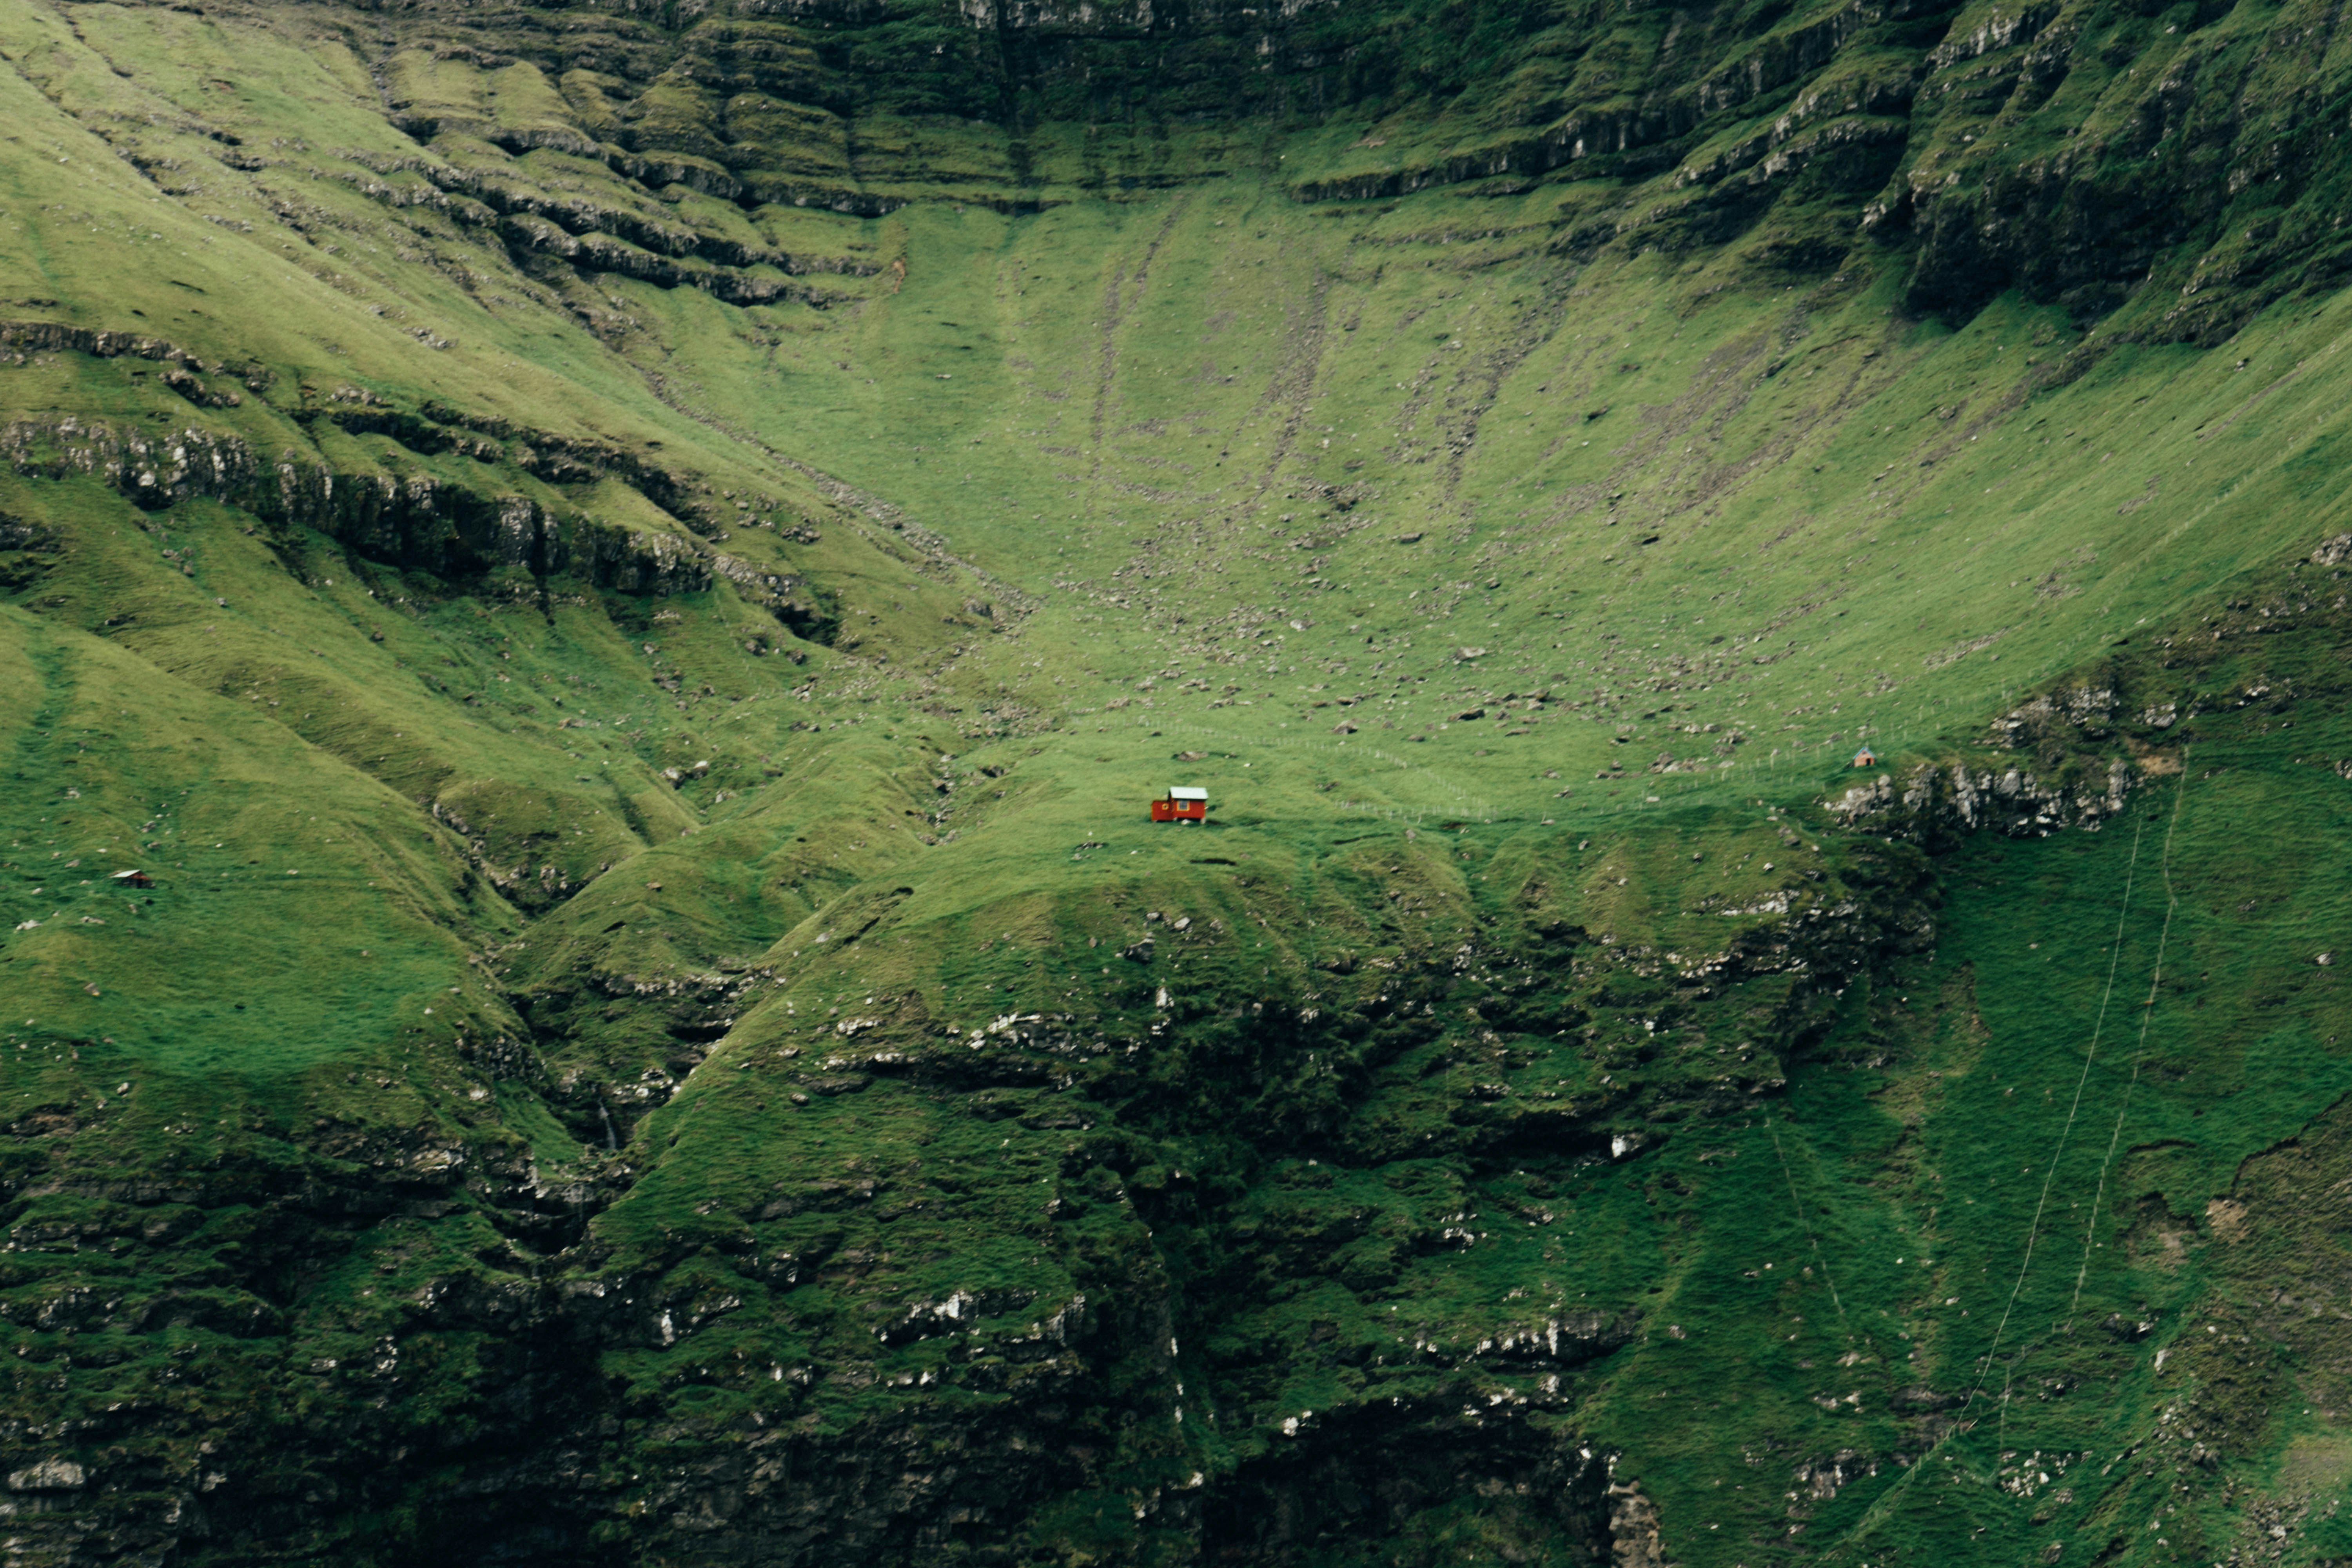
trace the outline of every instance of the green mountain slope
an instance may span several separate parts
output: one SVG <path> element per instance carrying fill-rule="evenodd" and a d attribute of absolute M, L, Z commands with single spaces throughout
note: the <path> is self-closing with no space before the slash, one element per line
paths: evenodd
<path fill-rule="evenodd" d="M 2345 1234 L 2352 526 L 2338 479 L 2352 308 L 2336 288 L 2334 11 L 2285 8 L 957 7 L 824 3 L 786 7 L 13 5 L 0 10 L 0 966 L 8 1549 L 22 1562 L 1582 1563 L 2323 1563 L 2352 1557 Z M 1146 805 L 1176 783 L 1211 790 L 1206 826 L 1152 825 Z"/>

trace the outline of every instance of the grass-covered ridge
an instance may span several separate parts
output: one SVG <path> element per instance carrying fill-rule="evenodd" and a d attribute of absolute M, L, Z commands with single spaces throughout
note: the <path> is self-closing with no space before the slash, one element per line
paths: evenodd
<path fill-rule="evenodd" d="M 26 1559 L 1442 1563 L 2326 1562 L 2341 1556 L 2345 874 L 2344 306 L 2317 250 L 2334 165 L 2215 150 L 2317 145 L 2208 110 L 2207 69 L 2295 129 L 2330 68 L 2280 53 L 2290 14 L 1519 13 L 1140 16 L 838 6 L 795 15 L 19 6 L 5 12 L 0 262 L 0 739 L 12 757 L 0 859 L 7 1506 Z M 1207 827 L 1152 826 L 1144 802 L 1174 782 L 1212 789 Z M 2116 199 L 2109 157 L 2140 204 L 2070 231 L 2032 203 Z"/>

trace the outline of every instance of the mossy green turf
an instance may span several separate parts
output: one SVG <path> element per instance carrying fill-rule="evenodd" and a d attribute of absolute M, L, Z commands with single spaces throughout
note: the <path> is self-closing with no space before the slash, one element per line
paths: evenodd
<path fill-rule="evenodd" d="M 1365 135 L 1299 131 L 1185 188 L 1011 216 L 943 192 L 875 219 L 778 205 L 704 214 L 829 269 L 823 301 L 742 306 L 617 275 L 533 272 L 412 192 L 366 66 L 325 41 L 159 10 L 13 8 L 0 290 L 16 317 L 156 334 L 263 383 L 234 408 L 193 409 L 142 359 L 56 353 L 0 371 L 14 416 L 226 432 L 339 474 L 483 486 L 686 541 L 690 530 L 631 488 L 411 447 L 319 417 L 339 387 L 622 446 L 818 527 L 813 545 L 734 535 L 835 596 L 841 635 L 805 644 L 730 584 L 653 598 L 563 578 L 450 584 L 198 498 L 142 514 L 98 476 L 0 479 L 0 507 L 30 530 L 0 626 L 9 753 L 5 1043 L 16 1202 L 5 1286 L 24 1363 L 9 1395 L 27 1454 L 145 1444 L 152 1493 L 202 1483 L 205 1429 L 245 1433 L 260 1496 L 306 1485 L 302 1434 L 347 1433 L 350 1462 L 496 1431 L 525 1346 L 481 1328 L 542 1268 L 635 1309 L 635 1340 L 594 1362 L 624 1420 L 602 1456 L 616 1541 L 651 1526 L 656 1478 L 728 1450 L 751 1416 L 853 1435 L 920 1408 L 1006 1412 L 1067 1379 L 1118 1445 L 1055 1505 L 1004 1525 L 1024 1560 L 1186 1551 L 1152 1510 L 1397 1401 L 1459 1437 L 1512 1420 L 1578 1434 L 1655 1505 L 1675 1561 L 1697 1563 L 2208 1560 L 2348 1478 L 2342 1335 L 2275 1300 L 2283 1235 L 2338 1289 L 2340 1194 L 2283 1161 L 2352 1087 L 2336 966 L 2347 913 L 2340 616 L 2171 675 L 2167 654 L 2343 522 L 2344 299 L 2276 304 L 2220 352 L 2138 344 L 2009 295 L 1956 326 L 1905 313 L 1897 257 L 1870 247 L 1791 283 L 1759 235 L 1716 252 L 1559 254 L 1577 186 L 1309 205 L 1290 162 L 1353 175 Z M 2157 701 L 2207 698 L 2192 740 L 2124 715 L 2152 769 L 2099 831 L 1966 842 L 1930 866 L 1824 813 L 1864 741 L 1891 772 L 1970 756 L 1990 719 L 2078 672 Z M 1938 898 L 1932 944 L 1882 955 L 1832 997 L 1770 971 L 1710 983 L 1706 961 L 1854 906 L 1906 920 Z M 261 169 L 166 197 L 87 127 L 222 95 Z M 1573 1560 L 1540 1518 L 1465 1496 L 1316 1561 Z M 381 1181 L 407 1207 L 306 1254 L 255 1256 L 270 1172 Z M 403 57 L 412 109 L 466 103 L 516 129 L 577 113 L 535 69 Z M 415 1502 L 329 1516 L 309 1551 L 404 1562 L 442 1528 Z M 444 1197 L 452 1168 L 595 1217 L 525 1233 Z M 1623 1342 L 1552 1373 L 1475 1357 L 1585 1313 Z M 602 189 L 611 171 L 551 147 L 510 155 L 451 132 L 432 156 Z M 1167 1308 L 1086 1383 L 1056 1358 L 1079 1323 Z M 1144 801 L 1174 782 L 1213 788 L 1207 829 L 1153 826 Z M 979 1302 L 963 1339 L 877 1332 L 961 1290 Z M 987 138 L 925 121 L 908 159 L 984 162 Z M 207 1172 L 248 1184 L 253 1206 L 169 1198 Z M 2298 1521 L 2301 1561 L 2345 1550 Z M 163 1302 L 133 1327 L 91 1303 Z"/>

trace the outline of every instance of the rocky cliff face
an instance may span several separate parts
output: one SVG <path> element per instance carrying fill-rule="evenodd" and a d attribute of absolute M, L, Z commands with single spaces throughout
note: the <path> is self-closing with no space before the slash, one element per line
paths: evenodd
<path fill-rule="evenodd" d="M 514 151 L 544 146 L 596 158 L 648 191 L 674 183 L 741 203 L 787 202 L 868 214 L 938 195 L 1018 207 L 1202 178 L 1257 158 L 1226 130 L 1241 119 L 1348 129 L 1352 145 L 1277 159 L 1299 197 L 1363 201 L 1451 184 L 1509 191 L 1558 170 L 1593 183 L 1553 219 L 1568 249 L 1684 249 L 1757 237 L 1772 264 L 1802 273 L 1834 269 L 1860 233 L 1908 268 L 1913 308 L 1963 316 L 2007 289 L 2063 305 L 2085 324 L 2142 297 L 2145 337 L 2213 343 L 2275 299 L 2338 281 L 2325 242 L 2345 195 L 2318 124 L 2331 68 L 2309 46 L 2336 26 L 2334 13 L 2157 12 L 2118 5 L 1734 6 L 1650 10 L 1486 5 L 1392 16 L 1338 5 L 873 5 L 527 12 L 417 7 L 381 43 L 391 104 L 420 139 L 480 137 Z M 427 172 L 437 185 L 490 203 L 518 247 L 669 283 L 691 282 L 747 303 L 801 286 L 742 276 L 740 247 L 662 223 Z M 447 76 L 425 64 L 450 57 L 539 73 L 551 87 L 531 114 L 440 99 Z M 1076 159 L 1060 126 L 1089 126 Z"/>
<path fill-rule="evenodd" d="M 1913 871 L 1868 874 L 1734 958 L 1596 954 L 1549 978 L 1520 963 L 1562 939 L 1500 930 L 1233 1017 L 1213 993 L 1169 1009 L 1131 1040 L 1044 1016 L 1002 1020 L 966 1041 L 908 1014 L 845 1020 L 761 1069 L 761 1095 L 1020 1133 L 1049 1176 L 991 1194 L 961 1133 L 845 1183 L 768 1162 L 720 1225 L 614 1248 L 592 1222 L 646 1175 L 638 1154 L 593 1155 L 557 1173 L 495 1126 L 429 1140 L 362 1121 L 323 1121 L 274 1170 L 231 1147 L 195 1165 L 100 1166 L 103 1110 L 19 1121 L 12 1247 L 30 1258 L 101 1252 L 98 1273 L 26 1275 L 11 1319 L 44 1349 L 19 1378 L 15 1447 L 73 1451 L 18 1478 L 11 1525 L 28 1562 L 219 1559 L 342 1550 L 352 1520 L 416 1512 L 398 1549 L 588 1563 L 652 1554 L 702 1563 L 773 1552 L 807 1564 L 952 1554 L 998 1562 L 1087 1540 L 1107 1560 L 1298 1560 L 1370 1542 L 1443 1560 L 1443 1511 L 1479 1498 L 1476 1539 L 1569 1562 L 1654 1552 L 1655 1513 L 1629 1502 L 1575 1415 L 1598 1365 L 1643 1328 L 1643 1312 L 1540 1298 L 1399 1325 L 1379 1305 L 1415 1300 L 1404 1280 L 1491 1245 L 1488 1226 L 1555 1226 L 1539 1179 L 1505 1214 L 1430 1161 L 1552 1171 L 1561 1197 L 1667 1137 L 1665 1122 L 1731 1115 L 1773 1087 L 1836 993 L 1927 937 Z M 1642 1089 L 1568 1096 L 1435 1019 L 1465 1012 L 1520 1037 L 1564 1026 L 1592 1041 L 1705 1027 L 1794 979 L 1737 1082 L 1670 1052 Z M 898 1301 L 874 1290 L 925 1247 L 925 1214 L 990 1210 L 981 1227 L 1057 1259 L 1065 1283 Z M 1268 1408 L 1270 1366 L 1229 1336 L 1304 1282 L 1370 1294 L 1310 1331 L 1304 1352 L 1350 1384 L 1328 1410 Z M 171 1345 L 134 1403 L 50 1424 L 37 1412 L 127 1344 Z M 847 1333 L 791 1352 L 766 1342 L 777 1300 L 814 1284 L 841 1298 Z M 1186 1421 L 1258 1433 L 1256 1453 L 1210 1476 L 1180 1441 Z M 545 1082 L 538 1051 L 459 1045 L 460 1069 L 491 1082 Z M 1196 1113 L 1165 1104 L 1168 1078 L 1198 1080 L 1227 1134 L 1202 1142 Z M 1292 1152 L 1307 1148 L 1344 1170 L 1404 1175 L 1383 1201 Z M 481 1226 L 474 1258 L 450 1257 L 427 1238 L 460 1215 Z M 1302 1094 L 1328 1056 L 1361 1087 Z M 1430 1083 L 1448 1086 L 1434 1119 L 1409 1103 Z M 1222 939 L 1187 930 L 1171 944 L 1213 953 Z M 658 1361 L 669 1369 L 642 1384 L 618 1369 Z"/>

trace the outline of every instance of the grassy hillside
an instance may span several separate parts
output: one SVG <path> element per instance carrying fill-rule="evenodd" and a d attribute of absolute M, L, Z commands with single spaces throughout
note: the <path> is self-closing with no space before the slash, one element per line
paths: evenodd
<path fill-rule="evenodd" d="M 1559 14 L 1136 17 L 848 7 L 767 16 L 19 5 L 1 11 L 0 449 L 5 1118 L 7 1520 L 24 1561 L 1555 1563 L 2326 1563 L 2352 1555 L 2344 1199 L 2352 531 L 2336 474 L 2352 318 L 2317 236 L 2335 175 L 2315 147 L 2328 62 L 2284 59 L 2287 13 Z M 1206 827 L 1151 825 L 1145 804 L 1173 783 L 1210 788 Z"/>

